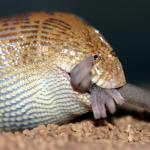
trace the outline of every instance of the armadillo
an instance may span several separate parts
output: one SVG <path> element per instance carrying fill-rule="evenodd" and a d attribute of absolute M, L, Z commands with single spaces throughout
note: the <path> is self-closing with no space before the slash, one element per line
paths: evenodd
<path fill-rule="evenodd" d="M 0 130 L 17 130 L 29 128 L 32 128 L 40 124 L 50 124 L 48 123 L 62 124 L 67 122 L 78 116 L 94 109 L 97 107 L 95 102 L 92 102 L 90 93 L 85 90 L 82 93 L 74 89 L 74 88 L 81 77 L 83 86 L 80 90 L 85 88 L 86 90 L 89 82 L 88 79 L 95 85 L 100 88 L 108 91 L 114 89 L 124 86 L 126 82 L 122 66 L 119 60 L 111 47 L 98 30 L 89 25 L 80 18 L 70 14 L 58 12 L 51 13 L 39 12 L 31 13 L 10 17 L 0 19 Z M 119 92 L 112 96 L 115 102 L 121 103 L 124 101 L 121 96 L 115 97 Z M 84 81 L 84 77 L 89 73 L 91 74 Z M 97 116 L 97 112 L 95 110 L 95 118 L 99 118 L 101 116 Z M 81 73 L 77 73 L 79 69 L 82 69 Z M 79 78 L 76 78 L 76 72 Z M 123 89 L 121 93 L 125 93 Z M 104 113 L 101 117 L 105 117 Z"/>

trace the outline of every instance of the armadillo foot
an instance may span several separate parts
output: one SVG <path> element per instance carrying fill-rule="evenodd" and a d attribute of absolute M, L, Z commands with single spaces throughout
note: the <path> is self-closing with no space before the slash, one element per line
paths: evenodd
<path fill-rule="evenodd" d="M 116 104 L 121 105 L 124 103 L 124 99 L 121 95 L 117 89 L 103 89 L 95 85 L 93 85 L 91 89 L 91 104 L 94 115 L 95 120 L 96 119 L 105 118 L 107 117 L 106 111 L 107 109 L 110 113 L 114 113 L 116 110 Z"/>
<path fill-rule="evenodd" d="M 92 61 L 93 62 L 95 58 L 92 56 L 90 56 L 86 58 L 73 68 L 73 69 L 70 74 L 71 78 L 71 84 L 72 86 L 75 90 L 80 92 L 83 93 L 88 91 L 90 87 L 91 83 L 91 70 L 93 65 Z"/>

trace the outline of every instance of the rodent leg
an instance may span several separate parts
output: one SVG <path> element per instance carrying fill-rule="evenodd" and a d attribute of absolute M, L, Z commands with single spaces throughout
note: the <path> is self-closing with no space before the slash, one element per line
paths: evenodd
<path fill-rule="evenodd" d="M 86 58 L 73 68 L 73 69 L 70 74 L 71 78 L 71 84 L 75 90 L 76 90 L 82 93 L 87 92 L 89 90 L 91 83 L 91 71 L 93 64 L 92 62 L 94 61 L 94 57 L 92 56 L 90 56 Z"/>
<path fill-rule="evenodd" d="M 139 87 L 132 84 L 127 83 L 127 84 L 120 88 L 118 90 L 123 97 L 125 98 L 127 103 L 130 104 L 135 104 L 133 105 L 138 106 L 149 112 L 150 112 L 150 93 L 149 91 Z"/>
<path fill-rule="evenodd" d="M 94 114 L 94 118 L 97 119 L 103 118 L 107 117 L 106 111 L 107 109 L 110 113 L 114 113 L 116 110 L 116 104 L 120 105 L 123 104 L 124 100 L 124 99 L 118 91 L 119 90 L 113 89 L 105 89 L 101 88 L 96 85 L 93 85 L 91 89 L 91 101 L 92 109 Z"/>

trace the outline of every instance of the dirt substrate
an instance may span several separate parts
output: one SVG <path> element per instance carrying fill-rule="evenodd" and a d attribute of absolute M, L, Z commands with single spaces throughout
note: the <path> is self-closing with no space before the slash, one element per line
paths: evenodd
<path fill-rule="evenodd" d="M 24 150 L 28 149 L 29 150 L 51 150 L 49 149 L 58 150 L 76 150 L 74 149 L 81 150 L 101 149 L 110 150 L 115 150 L 123 148 L 123 150 L 134 150 L 132 149 L 140 150 L 144 149 L 145 150 L 150 150 L 150 123 L 149 119 L 150 114 L 140 113 L 133 113 L 122 111 L 120 111 L 109 119 L 104 121 L 94 122 L 91 114 L 78 119 L 72 123 L 60 126 L 56 125 L 49 125 L 47 126 L 41 125 L 31 130 L 25 130 L 21 132 L 14 132 L 16 133 L 7 132 L 1 133 L 0 138 L 0 150 L 4 149 L 5 150 L 15 150 L 19 149 Z"/>

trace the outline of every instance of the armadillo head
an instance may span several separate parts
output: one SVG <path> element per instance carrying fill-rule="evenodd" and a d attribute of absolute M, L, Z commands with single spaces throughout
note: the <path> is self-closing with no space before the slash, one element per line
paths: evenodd
<path fill-rule="evenodd" d="M 95 32 L 96 34 L 97 35 L 93 37 L 93 42 L 95 43 L 96 47 L 96 52 L 97 52 L 95 56 L 96 58 L 96 62 L 95 60 L 94 65 L 92 71 L 92 79 L 93 83 L 95 83 L 99 86 L 103 88 L 117 88 L 123 86 L 126 82 L 124 72 L 121 63 L 110 45 L 108 44 L 104 38 L 97 30 L 93 29 Z M 91 35 L 92 37 L 92 34 Z"/>
<path fill-rule="evenodd" d="M 113 50 L 100 33 L 94 28 L 90 26 L 84 21 L 78 17 L 75 16 L 70 14 L 60 13 L 55 13 L 53 17 L 54 17 L 69 25 L 70 29 L 67 34 L 62 34 L 59 36 L 53 38 L 58 39 L 63 39 L 63 41 L 60 45 L 59 42 L 61 40 L 56 40 L 52 43 L 55 43 L 55 54 L 57 51 L 56 49 L 60 49 L 58 51 L 58 57 L 55 57 L 55 61 L 57 61 L 58 66 L 59 66 L 68 72 L 69 72 L 86 57 L 92 55 L 97 57 L 95 62 L 94 60 L 94 65 L 92 71 L 92 82 L 103 88 L 117 88 L 123 86 L 125 83 L 125 78 L 121 63 L 115 54 Z"/>

